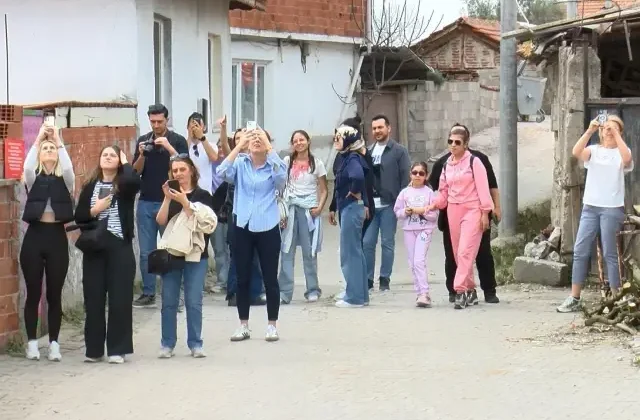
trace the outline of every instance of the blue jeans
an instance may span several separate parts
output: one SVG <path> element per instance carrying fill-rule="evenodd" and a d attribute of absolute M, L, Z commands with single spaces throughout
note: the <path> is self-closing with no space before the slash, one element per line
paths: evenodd
<path fill-rule="evenodd" d="M 366 273 L 366 265 L 361 237 L 365 217 L 364 210 L 364 206 L 361 201 L 357 201 L 350 204 L 340 211 L 340 259 L 342 272 L 346 282 L 346 290 L 344 299 L 347 303 L 361 305 L 369 302 L 368 281 Z"/>
<path fill-rule="evenodd" d="M 262 277 L 259 261 L 257 254 L 254 254 L 253 263 L 253 274 L 250 287 L 250 298 L 253 300 L 259 298 L 264 291 L 264 283 Z M 230 260 L 227 285 L 227 299 L 236 294 L 237 290 L 237 275 L 235 261 L 231 256 Z"/>
<path fill-rule="evenodd" d="M 606 208 L 584 205 L 581 215 L 573 254 L 572 283 L 582 285 L 587 277 L 593 243 L 599 231 L 601 237 L 603 258 L 606 264 L 608 283 L 613 288 L 620 288 L 620 282 L 616 241 L 616 234 L 621 228 L 625 216 L 623 207 L 615 208 Z"/>
<path fill-rule="evenodd" d="M 214 253 L 215 266 L 217 278 L 217 284 L 226 287 L 227 283 L 230 262 L 229 251 L 229 247 L 227 243 L 227 239 L 228 223 L 219 223 L 211 236 Z"/>
<path fill-rule="evenodd" d="M 375 270 L 375 252 L 378 240 L 378 235 L 380 232 L 381 242 L 381 258 L 380 277 L 389 278 L 391 277 L 394 260 L 395 238 L 397 223 L 397 219 L 393 210 L 393 204 L 383 208 L 375 209 L 375 213 L 365 233 L 363 242 L 364 254 L 366 259 L 368 279 L 374 280 Z"/>
<path fill-rule="evenodd" d="M 143 295 L 155 296 L 156 292 L 156 275 L 148 273 L 148 254 L 157 248 L 157 241 L 158 233 L 162 234 L 164 231 L 164 227 L 159 225 L 156 221 L 157 214 L 161 206 L 161 202 L 154 202 L 139 200 L 138 202 L 136 218 L 137 220 L 138 239 L 140 251 L 140 270 L 143 286 Z"/>
<path fill-rule="evenodd" d="M 177 339 L 177 313 L 181 286 L 184 280 L 185 305 L 187 324 L 187 344 L 190 350 L 201 348 L 203 344 L 201 336 L 202 321 L 203 290 L 207 268 L 207 259 L 203 258 L 200 262 L 186 262 L 182 269 L 174 270 L 162 276 L 162 298 L 161 321 L 162 336 L 161 343 L 162 347 L 173 349 L 176 345 Z"/>
<path fill-rule="evenodd" d="M 306 209 L 297 206 L 293 206 L 293 211 L 295 211 L 294 226 L 291 227 L 292 231 L 292 238 L 289 252 L 281 252 L 280 267 L 280 272 L 278 278 L 281 298 L 286 302 L 290 302 L 292 300 L 294 288 L 294 264 L 297 245 L 300 245 L 302 251 L 303 263 L 303 267 L 306 283 L 306 291 L 304 296 L 307 297 L 314 292 L 320 298 L 321 292 L 318 284 L 317 263 L 317 256 L 312 255 L 312 240 L 313 236 L 309 229 L 306 213 Z"/>

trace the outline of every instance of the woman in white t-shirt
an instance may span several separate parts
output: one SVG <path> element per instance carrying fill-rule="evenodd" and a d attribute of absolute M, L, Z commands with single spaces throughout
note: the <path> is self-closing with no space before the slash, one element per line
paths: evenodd
<path fill-rule="evenodd" d="M 584 162 L 584 166 L 587 170 L 582 211 L 574 249 L 572 273 L 572 294 L 557 308 L 558 312 L 571 312 L 579 310 L 581 303 L 581 290 L 589 270 L 590 256 L 594 240 L 599 231 L 601 237 L 604 259 L 606 263 L 608 280 L 612 292 L 616 293 L 620 285 L 616 239 L 616 234 L 620 229 L 625 217 L 624 208 L 625 189 L 624 174 L 633 170 L 633 161 L 631 152 L 621 136 L 625 125 L 619 117 L 611 114 L 602 125 L 595 119 L 573 148 L 573 156 Z M 597 130 L 601 143 L 594 145 L 586 146 L 589 140 Z"/>
<path fill-rule="evenodd" d="M 322 294 L 318 284 L 317 265 L 317 253 L 321 251 L 322 235 L 322 222 L 321 213 L 328 196 L 325 164 L 321 160 L 314 157 L 310 150 L 310 136 L 303 130 L 296 130 L 291 137 L 292 154 L 283 159 L 288 167 L 288 175 L 286 187 L 283 197 L 289 210 L 287 220 L 283 222 L 281 259 L 279 279 L 281 302 L 286 305 L 291 302 L 293 296 L 294 282 L 294 264 L 296 248 L 300 245 L 303 257 L 303 265 L 306 282 L 306 288 L 305 297 L 308 302 L 316 302 Z"/>

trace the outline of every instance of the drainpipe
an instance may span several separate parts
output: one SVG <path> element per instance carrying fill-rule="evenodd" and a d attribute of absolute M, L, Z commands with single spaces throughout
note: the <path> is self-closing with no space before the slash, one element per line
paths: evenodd
<path fill-rule="evenodd" d="M 366 8 L 365 11 L 366 11 L 365 34 L 365 41 L 367 45 L 367 52 L 370 54 L 372 50 L 372 43 L 371 39 L 372 27 L 373 14 L 374 0 L 363 0 L 363 3 Z"/>

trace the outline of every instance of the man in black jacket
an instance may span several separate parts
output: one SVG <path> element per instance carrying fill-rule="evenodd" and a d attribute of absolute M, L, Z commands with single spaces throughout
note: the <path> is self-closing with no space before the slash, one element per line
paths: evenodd
<path fill-rule="evenodd" d="M 476 265 L 482 290 L 483 290 L 486 303 L 500 303 L 496 291 L 495 266 L 490 244 L 491 238 L 491 230 L 490 228 L 483 233 L 479 250 L 476 259 Z M 445 253 L 445 266 L 446 284 L 449 294 L 449 301 L 454 302 L 456 293 L 453 287 L 453 283 L 457 267 L 452 246 L 447 217 L 446 208 L 439 212 L 438 227 L 443 233 L 443 242 Z M 486 168 L 489 187 L 495 209 L 493 214 L 499 222 L 501 215 L 499 192 L 496 177 L 488 157 L 479 151 L 469 149 L 470 153 L 481 161 Z M 429 183 L 433 190 L 437 191 L 439 187 L 440 177 L 444 166 L 451 153 L 447 153 L 436 161 L 429 176 Z M 467 131 L 467 136 L 471 136 L 466 126 L 457 123 L 452 127 L 461 127 Z"/>

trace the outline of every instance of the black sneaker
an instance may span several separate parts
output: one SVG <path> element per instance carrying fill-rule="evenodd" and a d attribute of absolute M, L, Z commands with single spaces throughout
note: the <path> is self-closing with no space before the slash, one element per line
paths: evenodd
<path fill-rule="evenodd" d="M 479 303 L 478 299 L 477 292 L 474 288 L 473 290 L 467 291 L 467 297 L 466 295 L 467 301 L 467 305 L 469 306 L 474 305 L 478 305 Z"/>
<path fill-rule="evenodd" d="M 455 303 L 456 295 L 456 293 L 449 293 L 449 303 Z"/>
<path fill-rule="evenodd" d="M 370 291 L 374 289 L 374 280 L 370 279 L 368 281 L 368 287 Z"/>
<path fill-rule="evenodd" d="M 464 309 L 467 305 L 467 298 L 465 293 L 458 293 L 455 298 L 455 302 L 454 307 L 456 309 Z"/>
<path fill-rule="evenodd" d="M 156 308 L 156 297 L 152 295 L 146 295 L 142 294 L 138 299 L 133 302 L 133 307 L 138 308 Z"/>
<path fill-rule="evenodd" d="M 495 304 L 499 303 L 500 301 L 495 292 L 491 293 L 484 292 L 484 298 L 486 303 Z"/>
<path fill-rule="evenodd" d="M 390 278 L 382 277 L 380 277 L 379 280 L 379 290 L 382 291 L 386 291 L 390 290 L 389 283 L 390 285 Z"/>

